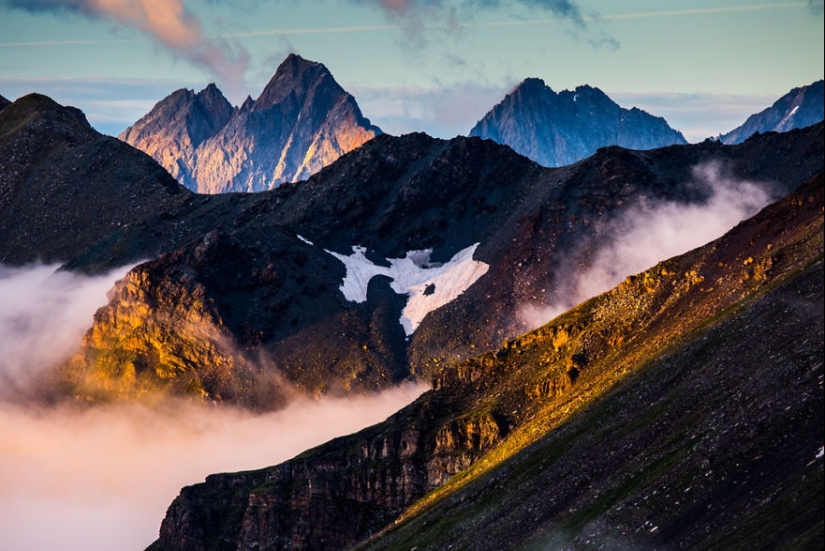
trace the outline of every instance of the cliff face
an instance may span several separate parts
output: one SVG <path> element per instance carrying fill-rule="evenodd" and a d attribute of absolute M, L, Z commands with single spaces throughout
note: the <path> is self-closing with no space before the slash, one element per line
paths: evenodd
<path fill-rule="evenodd" d="M 331 442 L 275 467 L 247 473 L 210 476 L 203 484 L 184 488 L 169 509 L 153 549 L 266 549 L 343 548 L 355 546 L 445 548 L 451 545 L 493 549 L 525 543 L 579 547 L 616 540 L 629 545 L 675 547 L 753 541 L 752 527 L 765 533 L 760 518 L 793 518 L 797 544 L 812 545 L 821 536 L 823 401 L 817 382 L 822 380 L 823 319 L 822 314 L 823 174 L 709 245 L 661 263 L 503 347 L 448 369 L 434 377 L 434 389 L 380 425 Z M 790 541 L 786 533 L 772 541 Z"/>
<path fill-rule="evenodd" d="M 595 153 L 598 148 L 613 145 L 643 150 L 686 142 L 682 135 L 668 126 L 665 120 L 635 108 L 628 110 L 620 107 L 596 87 L 584 86 L 557 94 L 540 79 L 531 78 L 525 80 L 477 123 L 468 135 L 486 138 L 511 147 L 519 153 L 545 166 L 554 167 L 572 164 Z"/>
<path fill-rule="evenodd" d="M 220 132 L 233 115 L 233 108 L 214 84 L 211 84 L 195 95 L 193 90 L 179 89 L 160 102 L 144 117 L 120 135 L 119 139 L 145 152 L 151 156 L 184 186 L 190 189 L 198 190 L 192 174 L 195 164 L 195 151 L 204 141 Z"/>
<path fill-rule="evenodd" d="M 825 119 L 825 81 L 821 80 L 803 87 L 794 88 L 765 110 L 751 116 L 739 127 L 725 134 L 719 136 L 719 140 L 726 144 L 736 144 L 742 142 L 755 133 L 774 132 L 783 132 L 816 124 Z"/>
<path fill-rule="evenodd" d="M 148 153 L 189 189 L 202 193 L 218 193 L 234 191 L 260 191 L 272 189 L 282 183 L 302 180 L 382 132 L 363 117 L 353 97 L 342 89 L 324 66 L 292 54 L 280 66 L 257 100 L 249 99 L 235 111 L 213 84 L 196 95 L 191 91 L 179 90 L 157 104 L 153 110 L 121 135 L 120 139 Z"/>

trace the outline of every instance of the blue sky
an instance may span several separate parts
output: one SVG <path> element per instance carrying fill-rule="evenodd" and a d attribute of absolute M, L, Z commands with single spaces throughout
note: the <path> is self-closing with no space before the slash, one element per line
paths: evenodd
<path fill-rule="evenodd" d="M 540 77 L 557 92 L 583 84 L 598 86 L 624 107 L 637 106 L 665 118 L 692 142 L 730 130 L 792 88 L 823 78 L 823 1 L 721 1 L 587 0 L 173 0 L 0 0 L 0 94 L 11 99 L 35 90 L 82 109 L 99 130 L 116 135 L 174 89 L 185 87 L 199 90 L 214 80 L 235 105 L 249 95 L 256 97 L 289 51 L 326 64 L 342 86 L 354 94 L 365 115 L 385 130 L 396 134 L 419 130 L 443 137 L 467 133 L 476 121 L 524 77 Z"/>

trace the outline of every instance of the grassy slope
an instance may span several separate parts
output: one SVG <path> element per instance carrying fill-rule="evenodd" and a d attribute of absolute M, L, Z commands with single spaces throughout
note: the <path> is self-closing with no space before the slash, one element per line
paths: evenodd
<path fill-rule="evenodd" d="M 720 241 L 657 266 L 606 295 L 592 300 L 510 346 L 518 358 L 507 370 L 513 375 L 488 400 L 496 402 L 522 384 L 526 389 L 553 375 L 553 339 L 558 340 L 558 327 L 582 327 L 571 350 L 592 357 L 569 390 L 558 384 L 553 397 L 534 396 L 545 405 L 532 410 L 502 445 L 409 509 L 397 526 L 372 541 L 375 548 L 507 548 L 531 543 L 537 548 L 597 548 L 601 545 L 743 548 L 822 545 L 822 461 L 813 459 L 823 440 L 822 373 L 822 176 L 795 196 L 762 212 L 756 224 L 743 223 Z M 618 324 L 603 326 L 599 321 L 612 307 Z M 599 349 L 599 339 L 620 344 Z"/>

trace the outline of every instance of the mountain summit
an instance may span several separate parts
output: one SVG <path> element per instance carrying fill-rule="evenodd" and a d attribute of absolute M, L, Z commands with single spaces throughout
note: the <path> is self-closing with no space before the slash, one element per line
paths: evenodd
<path fill-rule="evenodd" d="M 282 63 L 257 100 L 247 99 L 240 108 L 233 109 L 215 86 L 211 85 L 198 94 L 185 90 L 178 90 L 157 104 L 153 110 L 121 135 L 121 139 L 150 154 L 183 184 L 193 190 L 204 193 L 217 193 L 235 191 L 261 191 L 271 189 L 282 183 L 304 179 L 379 134 L 380 130 L 363 117 L 353 97 L 341 88 L 324 65 L 291 54 Z"/>
<path fill-rule="evenodd" d="M 725 144 L 735 144 L 740 143 L 756 132 L 766 132 L 770 131 L 783 132 L 816 124 L 825 118 L 825 109 L 823 100 L 825 99 L 825 81 L 820 80 L 807 86 L 793 89 L 779 99 L 772 105 L 766 109 L 749 117 L 742 125 L 718 138 Z"/>
<path fill-rule="evenodd" d="M 577 87 L 574 91 L 563 91 L 557 94 L 539 78 L 527 78 L 474 126 L 469 135 L 490 139 L 509 146 L 519 153 L 545 166 L 554 167 L 572 164 L 595 153 L 598 148 L 611 145 L 617 145 L 631 149 L 648 149 L 686 142 L 682 134 L 668 126 L 663 118 L 653 116 L 637 108 L 623 109 L 599 89 L 585 85 Z"/>
<path fill-rule="evenodd" d="M 177 90 L 159 102 L 149 113 L 119 136 L 121 140 L 142 150 L 154 158 L 184 186 L 197 191 L 197 187 L 192 174 L 195 164 L 195 151 L 205 140 L 212 137 L 222 130 L 233 114 L 233 107 L 214 84 L 210 84 L 203 90 L 196 94 L 193 90 L 181 89 Z"/>

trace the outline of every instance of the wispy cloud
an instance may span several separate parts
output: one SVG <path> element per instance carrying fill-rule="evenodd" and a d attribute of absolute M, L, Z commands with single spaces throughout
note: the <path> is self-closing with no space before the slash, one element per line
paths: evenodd
<path fill-rule="evenodd" d="M 182 0 L 0 0 L 0 5 L 33 13 L 48 12 L 66 12 L 79 14 L 94 19 L 108 20 L 143 32 L 175 54 L 210 71 L 220 82 L 230 88 L 242 88 L 249 55 L 238 46 L 232 47 L 224 40 L 205 36 L 199 19 L 188 10 Z M 83 43 L 86 41 L 71 41 L 71 43 Z"/>
<path fill-rule="evenodd" d="M 638 12 L 619 14 L 611 14 L 594 17 L 586 19 L 616 20 L 667 17 L 679 16 L 745 12 L 797 8 L 809 6 L 818 2 L 806 2 L 792 2 L 765 4 L 756 4 L 707 8 L 700 8 L 673 10 L 667 10 L 644 12 Z"/>
<path fill-rule="evenodd" d="M 721 236 L 742 220 L 751 217 L 775 198 L 770 183 L 741 180 L 732 176 L 724 164 L 709 163 L 694 166 L 691 185 L 709 195 L 705 202 L 687 204 L 643 198 L 606 226 L 599 238 L 599 249 L 585 256 L 574 253 L 558 262 L 560 273 L 556 274 L 556 291 L 550 304 L 526 304 L 519 312 L 520 319 L 528 328 L 536 328 L 585 300 L 608 290 L 622 281 L 626 276 L 646 270 L 661 261 L 705 244 Z"/>

